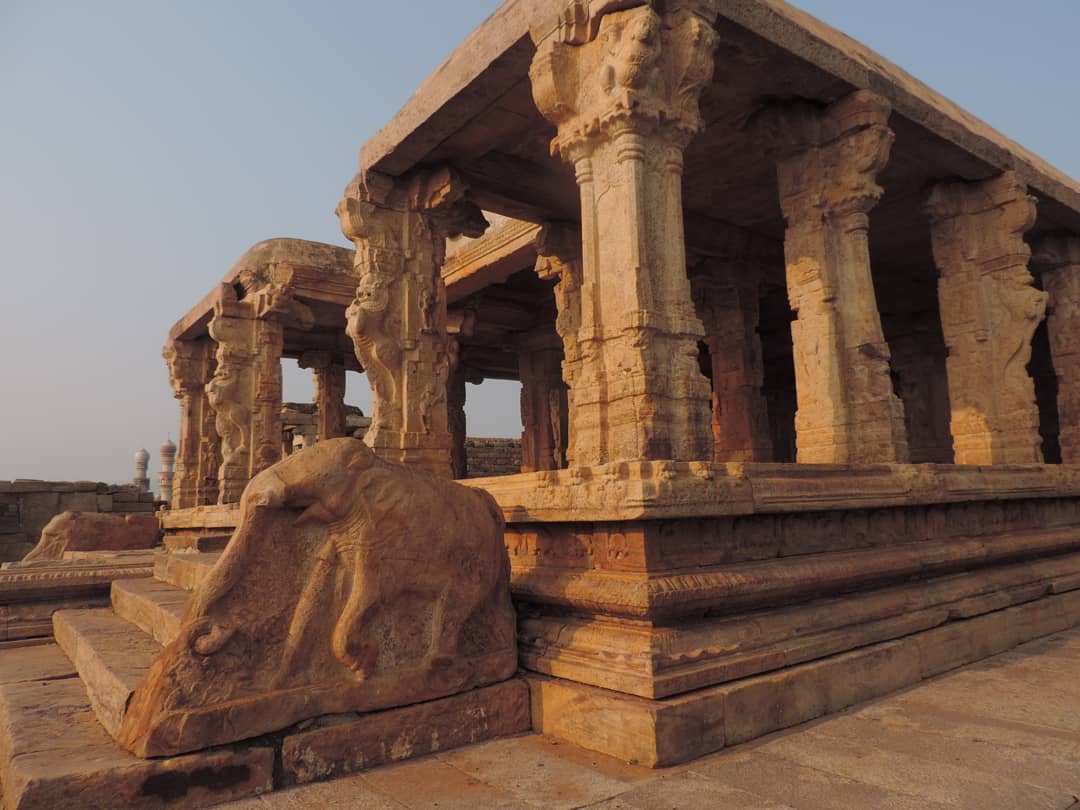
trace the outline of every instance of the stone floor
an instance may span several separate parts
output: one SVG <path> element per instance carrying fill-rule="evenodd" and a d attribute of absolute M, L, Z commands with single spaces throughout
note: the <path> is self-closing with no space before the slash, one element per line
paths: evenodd
<path fill-rule="evenodd" d="M 277 810 L 367 808 L 596 808 L 647 810 L 654 808 L 763 808 L 860 808 L 946 808 L 1080 808 L 1080 628 L 1026 645 L 880 700 L 670 770 L 656 771 L 618 761 L 537 734 L 490 742 L 345 778 L 224 805 L 231 810 Z"/>

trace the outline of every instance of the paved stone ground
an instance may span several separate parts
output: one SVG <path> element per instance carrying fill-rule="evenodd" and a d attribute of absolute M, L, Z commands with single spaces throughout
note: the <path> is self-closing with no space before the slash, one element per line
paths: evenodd
<path fill-rule="evenodd" d="M 1004 808 L 1027 810 L 1080 807 L 1080 628 L 1027 644 L 1014 651 L 956 671 L 891 696 L 673 769 L 655 771 L 611 759 L 546 737 L 529 735 L 481 744 L 345 778 L 224 805 L 228 810 L 279 810 L 365 808 L 578 808 L 646 810 L 674 808 L 867 809 Z"/>

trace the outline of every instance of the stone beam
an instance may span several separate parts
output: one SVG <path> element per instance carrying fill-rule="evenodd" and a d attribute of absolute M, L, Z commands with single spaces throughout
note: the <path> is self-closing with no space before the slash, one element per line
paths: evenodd
<path fill-rule="evenodd" d="M 939 301 L 942 330 L 948 350 L 947 363 L 955 462 L 959 464 L 1031 464 L 1042 462 L 1039 418 L 1033 381 L 1026 368 L 1031 358 L 1031 338 L 1045 314 L 1047 294 L 1034 288 L 1028 265 L 1031 252 L 1023 237 L 1035 222 L 1035 200 L 1014 173 L 1007 172 L 996 179 L 974 183 L 952 182 L 937 184 L 928 196 L 925 209 L 930 220 L 933 251 L 939 274 Z"/>

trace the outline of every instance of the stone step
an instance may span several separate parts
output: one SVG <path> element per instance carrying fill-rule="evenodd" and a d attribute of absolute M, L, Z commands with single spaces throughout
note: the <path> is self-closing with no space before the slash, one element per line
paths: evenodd
<path fill-rule="evenodd" d="M 3 807 L 13 810 L 54 810 L 58 808 L 198 808 L 255 795 L 273 789 L 274 749 L 268 744 L 233 745 L 172 758 L 140 759 L 120 748 L 100 725 L 81 681 L 74 676 L 74 667 L 56 644 L 5 649 L 0 665 L 0 781 Z M 131 635 L 143 635 L 129 625 Z"/>
<path fill-rule="evenodd" d="M 159 552 L 154 561 L 154 574 L 155 578 L 179 588 L 191 591 L 207 575 L 220 556 L 221 552 Z"/>
<path fill-rule="evenodd" d="M 112 736 L 117 736 L 131 695 L 148 670 L 153 660 L 162 648 L 158 642 L 135 625 L 115 615 L 110 608 L 101 609 L 57 611 L 52 618 L 56 642 L 73 664 L 86 689 L 90 703 L 101 723 Z"/>
<path fill-rule="evenodd" d="M 190 596 L 190 592 L 152 577 L 114 581 L 112 586 L 111 599 L 114 614 L 130 622 L 152 637 L 163 646 L 169 644 L 179 632 L 182 615 Z"/>

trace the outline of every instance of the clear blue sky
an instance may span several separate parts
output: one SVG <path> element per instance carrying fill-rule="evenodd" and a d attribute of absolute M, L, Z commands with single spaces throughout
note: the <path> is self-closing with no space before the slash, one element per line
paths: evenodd
<path fill-rule="evenodd" d="M 178 414 L 159 353 L 168 327 L 204 294 L 252 243 L 277 235 L 344 243 L 332 210 L 355 170 L 358 150 L 458 43 L 499 4 L 494 0 L 434 0 L 319 2 L 161 0 L 0 0 L 0 331 L 0 478 L 130 480 L 134 450 L 150 448 L 156 473 L 158 443 L 177 430 Z M 1075 41 L 1080 25 L 1078 0 L 903 0 L 801 0 L 800 6 L 872 47 L 1076 178 L 1080 173 L 1080 72 Z M 471 434 L 514 435 L 520 430 L 516 390 L 488 383 L 470 391 Z M 286 373 L 286 398 L 309 400 L 309 381 L 299 372 Z M 359 377 L 348 398 L 366 409 L 369 397 Z"/>

